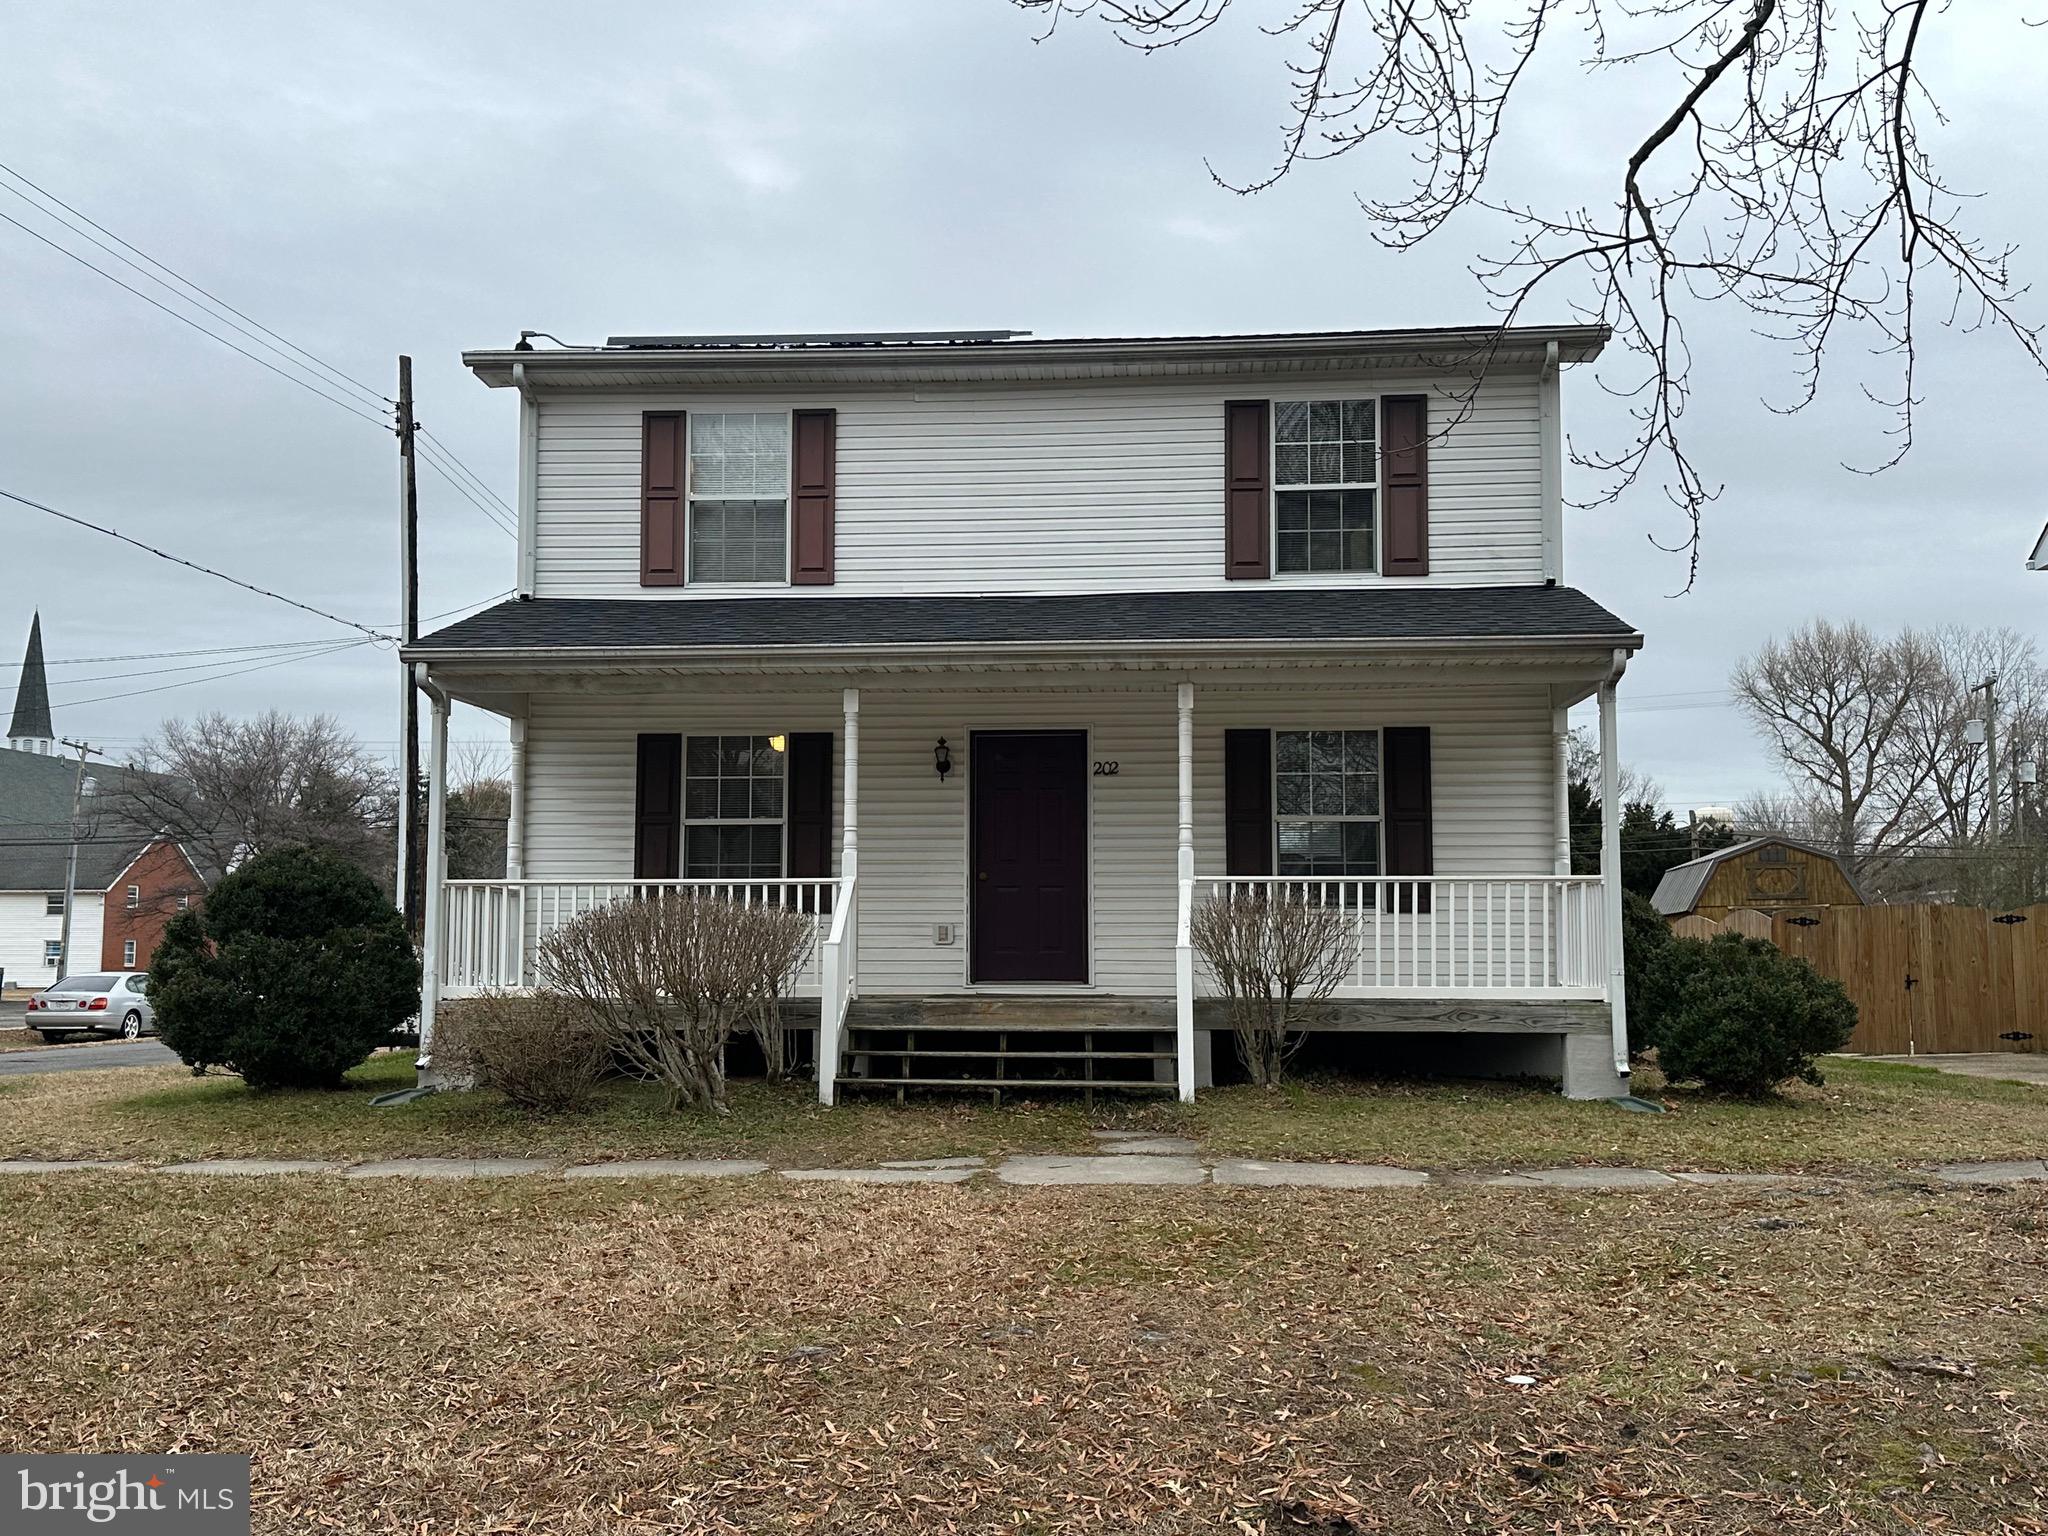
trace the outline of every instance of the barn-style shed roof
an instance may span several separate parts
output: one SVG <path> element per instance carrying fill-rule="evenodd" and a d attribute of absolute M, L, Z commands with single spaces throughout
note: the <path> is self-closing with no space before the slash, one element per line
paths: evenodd
<path fill-rule="evenodd" d="M 1668 918 L 1689 913 L 1696 907 L 1714 872 L 1720 865 L 1747 856 L 1766 846 L 1777 846 L 1796 850 L 1833 863 L 1861 902 L 1866 900 L 1851 871 L 1832 850 L 1782 836 L 1760 836 L 1719 849 L 1665 871 L 1651 899 L 1658 912 Z"/>

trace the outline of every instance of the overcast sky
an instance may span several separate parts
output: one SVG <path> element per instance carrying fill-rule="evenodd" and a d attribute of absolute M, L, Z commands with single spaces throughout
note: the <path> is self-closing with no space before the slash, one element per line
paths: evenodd
<path fill-rule="evenodd" d="M 1217 189 L 1202 162 L 1245 177 L 1267 164 L 1284 104 L 1278 46 L 1242 26 L 1148 59 L 1071 20 L 1051 41 L 1003 0 L 817 0 L 809 5 L 360 3 L 332 8 L 158 2 L 15 7 L 0 62 L 0 160 L 351 376 L 389 392 L 397 352 L 415 356 L 421 421 L 508 501 L 514 492 L 515 404 L 467 375 L 457 353 L 539 327 L 577 343 L 628 332 L 1013 327 L 1048 335 L 1286 330 L 1483 322 L 1489 315 L 1465 264 L 1500 241 L 1470 224 L 1400 257 L 1372 245 L 1351 193 L 1390 165 L 1338 160 L 1247 200 Z M 1924 345 L 1919 446 L 1903 468 L 1869 479 L 1840 466 L 1881 456 L 1886 419 L 1859 398 L 1854 353 L 1824 406 L 1788 420 L 1758 403 L 1788 387 L 1791 361 L 1729 316 L 1697 325 L 1692 447 L 1726 492 L 1710 513 L 1700 583 L 1681 599 L 1684 566 L 1645 539 L 1675 531 L 1657 486 L 1568 518 L 1567 578 L 1646 631 L 1650 643 L 1625 682 L 1624 750 L 1682 808 L 1770 786 L 1774 773 L 1722 693 L 1731 663 L 1767 636 L 1817 615 L 1901 624 L 2008 624 L 2033 634 L 2048 582 L 2022 565 L 2047 510 L 2037 492 L 2048 390 L 2005 339 L 1934 332 Z M 8 224 L 0 224 L 0 484 L 374 627 L 395 623 L 395 458 L 390 436 L 220 347 Z M 347 631 L 0 502 L 0 683 L 10 697 L 32 606 L 53 660 L 349 636 Z M 122 754 L 169 713 L 330 710 L 381 752 L 391 751 L 398 679 L 389 653 L 366 647 L 234 677 L 152 671 L 202 658 L 52 666 L 57 725 Z M 2035 172 L 2010 146 L 2037 114 L 2043 35 L 2000 20 L 1949 14 L 1926 67 L 1953 122 L 1935 141 L 1954 181 L 1989 195 L 1972 216 L 1994 238 L 2021 241 L 2020 268 L 2048 273 Z M 1588 82 L 1568 48 L 1532 79 L 1504 173 L 1522 193 L 1604 200 L 1620 160 L 1665 100 L 1653 83 Z M 512 586 L 512 540 L 431 474 L 422 483 L 424 613 L 454 609 Z M 1577 437 L 1614 441 L 1612 408 L 1582 370 L 1566 377 L 1566 425 Z M 134 275 L 1 194 L 1 210 L 148 288 Z M 491 722 L 472 715 L 457 734 L 487 738 Z"/>

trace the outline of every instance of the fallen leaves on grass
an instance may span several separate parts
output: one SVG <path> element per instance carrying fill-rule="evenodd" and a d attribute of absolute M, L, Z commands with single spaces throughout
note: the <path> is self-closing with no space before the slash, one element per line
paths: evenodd
<path fill-rule="evenodd" d="M 369 1187 L 322 1180 L 152 1184 L 73 1174 L 9 1184 L 11 1245 L 0 1253 L 0 1416 L 12 1448 L 253 1450 L 263 1532 L 320 1524 L 353 1532 L 1034 1532 L 1614 1532 L 2040 1529 L 2048 1388 L 2040 1191 L 1995 1201 L 1849 1189 L 1598 1196 L 1477 1190 L 1334 1194 L 1220 1190 L 831 1189 L 764 1182 L 586 1188 L 541 1181 Z M 1974 1360 L 1977 1379 L 1873 1369 L 1877 1360 Z M 1758 1231 L 1757 1215 L 1798 1211 L 1802 1230 Z"/>

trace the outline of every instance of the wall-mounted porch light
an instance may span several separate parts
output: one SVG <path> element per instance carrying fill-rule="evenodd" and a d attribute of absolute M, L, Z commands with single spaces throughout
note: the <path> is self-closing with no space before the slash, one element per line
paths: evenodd
<path fill-rule="evenodd" d="M 937 742 L 934 751 L 934 767 L 942 784 L 953 767 L 951 754 L 946 738 L 940 737 Z"/>
<path fill-rule="evenodd" d="M 786 737 L 782 735 L 774 735 L 769 738 L 769 745 L 772 751 L 779 754 L 786 751 Z"/>

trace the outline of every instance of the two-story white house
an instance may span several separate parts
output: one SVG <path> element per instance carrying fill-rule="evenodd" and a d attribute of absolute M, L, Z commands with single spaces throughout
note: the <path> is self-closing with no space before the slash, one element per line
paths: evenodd
<path fill-rule="evenodd" d="M 1619 884 L 1569 873 L 1565 710 L 1600 698 L 1609 872 L 1616 869 L 1614 688 L 1641 635 L 1563 581 L 1560 372 L 1599 353 L 1604 328 L 1563 327 L 1047 341 L 1013 333 L 616 338 L 600 349 L 473 351 L 466 365 L 520 399 L 518 596 L 405 649 L 432 707 L 429 848 L 440 849 L 448 701 L 475 704 L 511 721 L 514 766 L 507 880 L 430 882 L 426 1066 L 437 999 L 485 987 L 530 985 L 538 938 L 581 910 L 649 886 L 682 883 L 816 912 L 820 938 L 795 1007 L 826 1103 L 853 1086 L 1153 1082 L 1190 1097 L 1227 1058 L 1226 1021 L 1187 939 L 1191 911 L 1222 889 L 1282 885 L 1346 907 L 1357 947 L 1347 980 L 1313 1016 L 1318 1029 L 1438 1036 L 1446 1067 L 1547 1074 L 1581 1098 L 1626 1091 Z"/>

